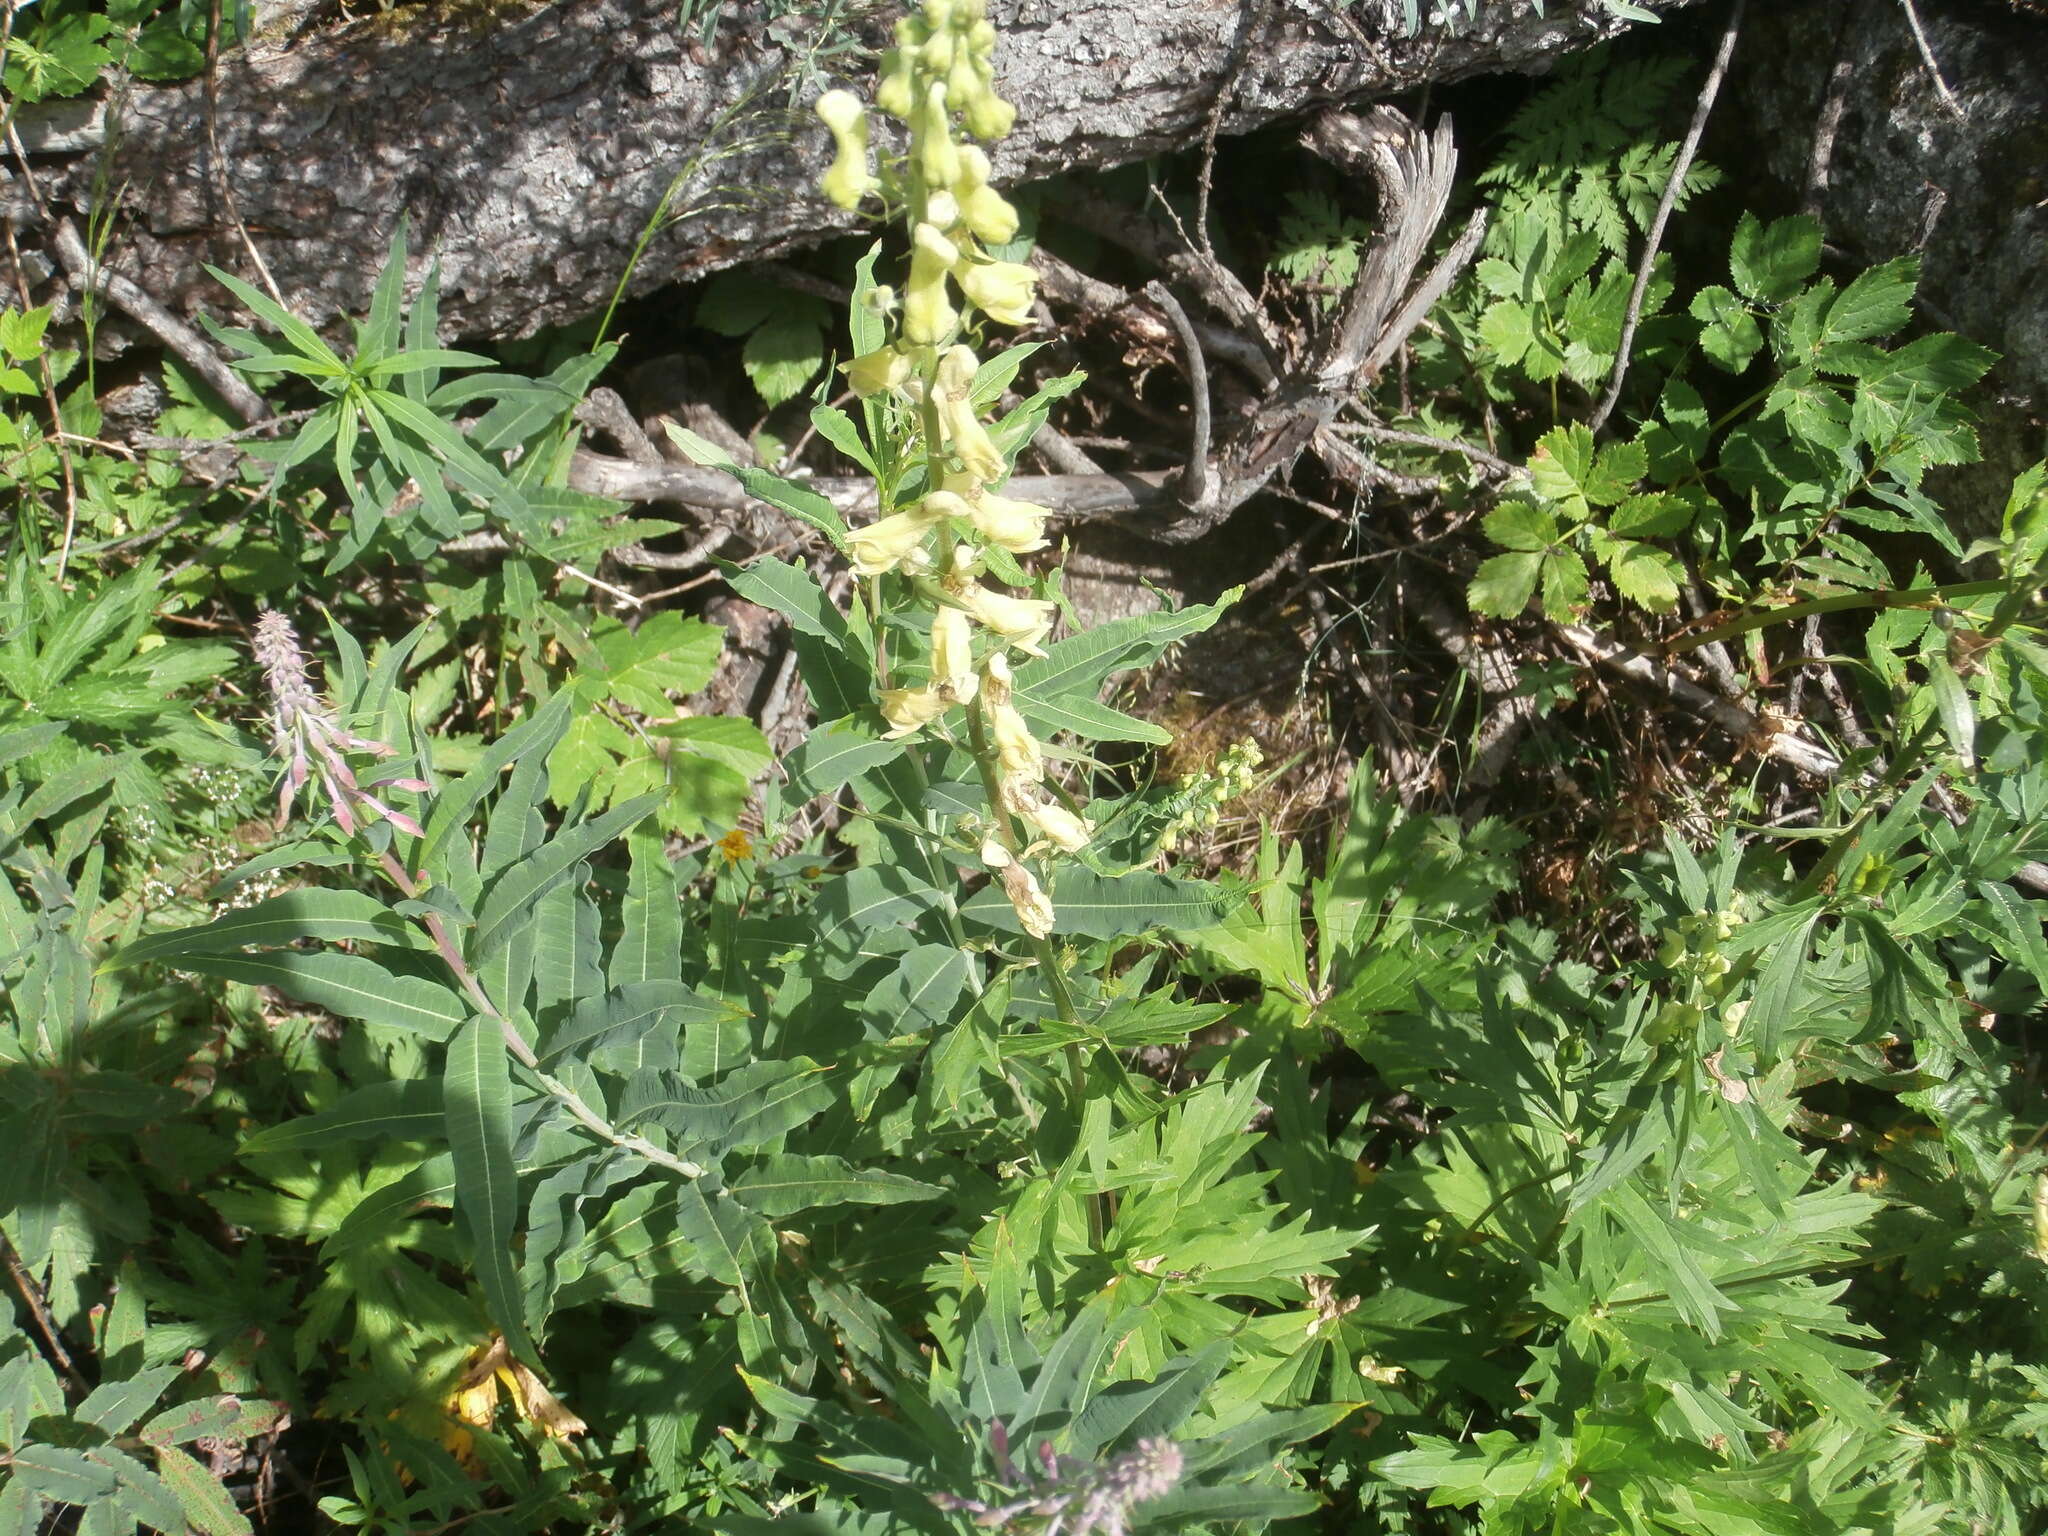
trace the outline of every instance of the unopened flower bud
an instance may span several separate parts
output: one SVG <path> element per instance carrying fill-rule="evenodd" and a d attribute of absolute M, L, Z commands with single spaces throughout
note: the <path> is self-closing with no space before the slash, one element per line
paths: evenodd
<path fill-rule="evenodd" d="M 998 96 L 991 87 L 985 85 L 964 106 L 965 121 L 970 133 L 987 142 L 1006 137 L 1014 125 L 1017 110 L 1014 105 Z"/>
<path fill-rule="evenodd" d="M 927 220 L 934 226 L 942 230 L 948 230 L 960 222 L 961 215 L 960 204 L 950 191 L 941 190 L 935 192 L 929 197 L 927 205 Z"/>
<path fill-rule="evenodd" d="M 932 188 L 949 188 L 960 175 L 957 148 L 951 136 L 951 125 L 947 111 L 946 88 L 942 83 L 934 82 L 928 88 L 913 126 L 918 164 L 928 186 Z"/>
<path fill-rule="evenodd" d="M 907 122 L 915 110 L 914 67 L 908 53 L 902 49 L 891 49 L 884 54 L 874 100 L 878 109 L 899 120 Z M 899 39 L 903 29 L 899 23 Z"/>

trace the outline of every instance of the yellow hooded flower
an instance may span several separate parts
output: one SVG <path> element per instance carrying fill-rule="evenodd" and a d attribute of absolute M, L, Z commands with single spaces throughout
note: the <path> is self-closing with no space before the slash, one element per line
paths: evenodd
<path fill-rule="evenodd" d="M 979 683 L 972 657 L 972 626 L 968 615 L 960 610 L 941 606 L 934 612 L 931 631 L 931 686 L 947 693 L 954 701 L 965 703 L 974 697 Z"/>
<path fill-rule="evenodd" d="M 914 232 L 910 272 L 903 301 L 903 338 L 915 345 L 938 345 L 950 337 L 958 325 L 958 316 L 946 292 L 947 275 L 960 259 L 959 249 L 934 226 L 920 222 Z"/>
<path fill-rule="evenodd" d="M 821 95 L 814 109 L 834 136 L 837 148 L 835 160 L 820 181 L 821 190 L 840 208 L 851 211 L 879 185 L 868 167 L 868 131 L 865 113 L 858 98 L 852 92 L 837 88 Z"/>
<path fill-rule="evenodd" d="M 1043 656 L 1042 642 L 1049 633 L 1056 619 L 1056 604 L 1046 600 L 1019 598 L 996 592 L 975 582 L 956 594 L 957 599 L 975 621 L 1001 637 L 1009 644 L 1030 655 Z"/>
<path fill-rule="evenodd" d="M 961 177 L 955 188 L 962 220 L 977 238 L 991 245 L 1003 245 L 1014 239 L 1020 226 L 1017 210 L 989 184 L 993 169 L 988 155 L 977 146 L 968 144 L 960 146 Z"/>
<path fill-rule="evenodd" d="M 1029 323 L 1037 273 L 1021 263 L 994 261 L 971 263 L 956 272 L 956 277 L 969 300 L 999 323 L 1017 326 Z"/>
<path fill-rule="evenodd" d="M 914 734 L 944 713 L 955 702 L 943 688 L 926 687 L 882 690 L 879 700 L 880 711 L 891 728 L 885 733 L 885 738 L 897 738 Z"/>
<path fill-rule="evenodd" d="M 1013 779 L 1035 786 L 1043 776 L 1045 766 L 1041 748 L 1020 713 L 1006 699 L 992 704 L 985 700 L 985 712 L 1006 780 Z"/>
<path fill-rule="evenodd" d="M 949 188 L 959 177 L 959 165 L 957 147 L 952 139 L 945 84 L 936 81 L 928 86 L 921 110 L 913 124 L 919 167 L 929 188 Z"/>
<path fill-rule="evenodd" d="M 849 544 L 850 561 L 855 574 L 864 577 L 876 576 L 896 568 L 920 553 L 923 540 L 934 525 L 935 520 L 914 509 L 890 515 L 852 533 Z"/>
<path fill-rule="evenodd" d="M 1005 891 L 1024 931 L 1035 938 L 1044 939 L 1050 936 L 1055 914 L 1051 903 L 1031 873 L 1022 864 L 1010 863 L 1002 868 L 1000 875 Z"/>
<path fill-rule="evenodd" d="M 910 358 L 892 344 L 858 356 L 840 366 L 856 395 L 864 397 L 887 392 L 901 387 L 911 375 L 913 365 Z"/>
<path fill-rule="evenodd" d="M 983 491 L 966 499 L 966 511 L 977 531 L 990 542 L 1014 554 L 1028 553 L 1046 547 L 1045 524 L 1051 510 L 1040 505 Z"/>
<path fill-rule="evenodd" d="M 971 396 L 973 381 L 979 365 L 971 349 L 963 345 L 953 346 L 942 356 L 937 372 L 937 406 L 944 435 L 969 475 L 982 483 L 1000 479 L 1007 471 L 1007 462 L 989 437 L 976 412 Z"/>
<path fill-rule="evenodd" d="M 1081 817 L 1054 801 L 1045 800 L 1020 813 L 1043 837 L 1065 852 L 1074 853 L 1087 846 L 1092 834 L 1089 824 Z"/>

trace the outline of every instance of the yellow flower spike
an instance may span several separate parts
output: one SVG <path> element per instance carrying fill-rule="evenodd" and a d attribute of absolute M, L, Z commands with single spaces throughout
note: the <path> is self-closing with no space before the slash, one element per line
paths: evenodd
<path fill-rule="evenodd" d="M 949 697 L 947 690 L 927 687 L 887 689 L 880 692 L 879 709 L 890 728 L 884 738 L 899 738 L 916 733 L 945 712 L 955 701 Z"/>
<path fill-rule="evenodd" d="M 925 97 L 913 129 L 919 166 L 928 186 L 935 189 L 950 187 L 959 177 L 959 162 L 957 148 L 951 136 L 951 124 L 947 108 L 946 89 L 943 83 L 934 82 L 926 88 Z"/>
<path fill-rule="evenodd" d="M 955 187 L 963 221 L 977 238 L 991 245 L 1002 245 L 1016 238 L 1019 222 L 1017 210 L 989 184 L 993 169 L 987 153 L 976 145 L 965 144 L 958 150 L 963 175 Z"/>
<path fill-rule="evenodd" d="M 1019 263 L 1003 261 L 971 263 L 956 271 L 956 276 L 969 301 L 1000 323 L 1019 327 L 1029 322 L 1037 275 L 1031 268 Z"/>
<path fill-rule="evenodd" d="M 976 583 L 968 585 L 956 598 L 975 621 L 1004 639 L 1011 646 L 1032 656 L 1046 655 L 1040 644 L 1050 632 L 1056 618 L 1056 606 L 1051 601 L 1011 597 Z"/>
<path fill-rule="evenodd" d="M 903 338 L 915 345 L 939 345 L 949 338 L 958 326 L 958 315 L 946 292 L 949 271 L 959 262 L 959 249 L 938 230 L 926 223 L 920 223 L 914 232 L 910 272 L 903 300 Z"/>
<path fill-rule="evenodd" d="M 986 492 L 967 498 L 967 513 L 977 531 L 990 542 L 1014 554 L 1028 553 L 1046 547 L 1045 524 L 1051 510 L 1041 505 Z"/>
<path fill-rule="evenodd" d="M 1020 864 L 1010 863 L 1001 870 L 1003 886 L 1024 931 L 1033 938 L 1044 939 L 1050 936 L 1055 914 L 1050 901 L 1029 871 Z"/>
<path fill-rule="evenodd" d="M 958 59 L 966 57 L 966 51 L 958 47 L 955 35 L 949 30 L 940 30 L 933 33 L 920 49 L 918 62 L 929 76 L 948 73 Z"/>
<path fill-rule="evenodd" d="M 974 697 L 979 683 L 972 656 L 972 624 L 966 612 L 948 607 L 940 607 L 934 612 L 931 630 L 931 681 L 934 689 L 945 693 L 955 702 L 966 703 Z"/>
<path fill-rule="evenodd" d="M 934 525 L 934 519 L 915 509 L 890 515 L 852 533 L 849 543 L 850 563 L 855 574 L 864 578 L 879 575 L 912 561 L 914 555 L 920 553 L 923 541 Z"/>
<path fill-rule="evenodd" d="M 856 395 L 867 397 L 900 388 L 910 377 L 913 365 L 910 358 L 894 346 L 885 346 L 840 365 Z"/>

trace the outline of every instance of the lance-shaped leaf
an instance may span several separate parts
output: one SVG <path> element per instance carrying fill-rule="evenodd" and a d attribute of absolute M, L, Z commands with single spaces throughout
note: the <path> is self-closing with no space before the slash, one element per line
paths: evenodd
<path fill-rule="evenodd" d="M 599 1051 L 632 1053 L 635 1060 L 604 1062 L 615 1071 L 679 1066 L 683 1039 L 688 1031 L 744 1016 L 743 1011 L 724 1001 L 706 997 L 677 980 L 653 980 L 633 983 L 603 995 L 585 999 L 545 1044 L 541 1060 L 548 1064 L 566 1057 L 592 1061 Z"/>
<path fill-rule="evenodd" d="M 905 953 L 896 970 L 873 987 L 862 1004 L 861 1013 L 868 1025 L 884 1036 L 923 1033 L 943 1028 L 967 983 L 971 961 L 965 953 L 950 945 L 922 945 Z"/>
<path fill-rule="evenodd" d="M 854 1166 L 839 1156 L 773 1154 L 731 1182 L 731 1196 L 761 1215 L 774 1220 L 814 1208 L 829 1209 L 849 1205 L 888 1205 L 937 1199 L 947 1193 L 942 1187 L 898 1174 Z"/>
<path fill-rule="evenodd" d="M 395 1026 L 430 1041 L 444 1041 L 469 1017 L 471 1010 L 450 987 L 426 978 L 397 973 L 366 957 L 337 952 L 278 949 L 255 954 L 199 954 L 183 956 L 178 963 L 180 969 L 254 985 L 269 985 L 296 1000 L 361 1023 Z"/>
<path fill-rule="evenodd" d="M 833 1096 L 818 1064 L 800 1056 L 787 1061 L 758 1061 L 739 1068 L 707 1087 L 695 1088 L 667 1075 L 637 1079 L 630 1083 L 620 1105 L 620 1122 L 628 1127 L 650 1121 L 669 1131 L 681 1145 L 708 1145 L 717 1153 L 757 1149 L 801 1125 L 831 1106 Z"/>
<path fill-rule="evenodd" d="M 1134 936 L 1156 929 L 1199 929 L 1219 921 L 1231 907 L 1233 897 L 1215 885 L 1144 871 L 1106 877 L 1080 867 L 1060 869 L 1051 894 L 1055 934 L 1110 939 Z M 961 915 L 972 922 L 1007 933 L 1023 932 L 1011 904 L 1000 886 L 991 885 L 962 906 Z"/>
<path fill-rule="evenodd" d="M 567 829 L 498 876 L 484 899 L 475 933 L 476 953 L 481 957 L 505 942 L 536 901 L 586 857 L 651 812 L 660 801 L 660 795 L 643 795 L 578 826 Z"/>
<path fill-rule="evenodd" d="M 511 1248 L 518 1207 L 518 1173 L 513 1153 L 509 1073 L 505 1040 L 498 1021 L 478 1015 L 459 1032 L 448 1048 L 444 1110 L 456 1186 L 456 1205 L 472 1238 L 476 1274 L 493 1316 L 516 1352 L 530 1357 L 535 1353 L 526 1332 L 517 1271 Z"/>
<path fill-rule="evenodd" d="M 375 898 L 359 892 L 336 890 L 299 890 L 284 893 L 194 927 L 148 936 L 128 946 L 105 963 L 105 969 L 116 969 L 146 963 L 172 963 L 182 956 L 231 952 L 248 945 L 282 946 L 305 938 L 329 943 L 350 940 L 421 947 L 427 942 L 413 927 Z"/>
<path fill-rule="evenodd" d="M 260 1129 L 240 1144 L 239 1155 L 252 1157 L 315 1149 L 340 1141 L 375 1140 L 380 1142 L 439 1141 L 447 1130 L 442 1085 L 429 1079 L 383 1082 L 354 1091 L 326 1109 Z"/>

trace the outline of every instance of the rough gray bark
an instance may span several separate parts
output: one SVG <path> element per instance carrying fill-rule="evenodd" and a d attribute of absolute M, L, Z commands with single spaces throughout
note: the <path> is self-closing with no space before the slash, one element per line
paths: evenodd
<path fill-rule="evenodd" d="M 852 222 L 807 191 L 825 156 L 823 130 L 791 111 L 817 93 L 822 78 L 801 61 L 819 42 L 812 24 L 792 17 L 761 27 L 735 14 L 708 51 L 677 29 L 674 5 L 650 0 L 517 1 L 465 7 L 415 6 L 297 37 L 280 27 L 221 61 L 212 114 L 204 82 L 128 91 L 111 136 L 68 106 L 19 120 L 39 159 L 43 214 L 79 215 L 103 186 L 120 186 L 123 220 L 112 266 L 175 312 L 221 307 L 202 262 L 259 277 L 235 227 L 236 215 L 285 297 L 313 317 L 361 311 L 400 212 L 441 261 L 445 334 L 505 338 L 586 316 L 606 303 L 643 231 L 678 175 L 695 167 L 675 204 L 691 215 L 661 231 L 632 278 L 634 292 L 812 241 Z M 1488 0 L 1468 35 L 1400 37 L 1399 0 L 998 0 L 1001 86 L 1022 107 L 1019 130 L 997 153 L 999 175 L 1015 182 L 1199 145 L 1211 126 L 1236 134 L 1288 117 L 1484 72 L 1540 68 L 1559 54 L 1626 29 L 1600 0 L 1553 0 L 1540 18 L 1525 4 Z M 865 12 L 863 40 L 880 43 L 893 7 Z M 95 138 L 112 142 L 111 175 L 96 181 Z M 1668 11 L 1695 0 L 1650 0 Z"/>

